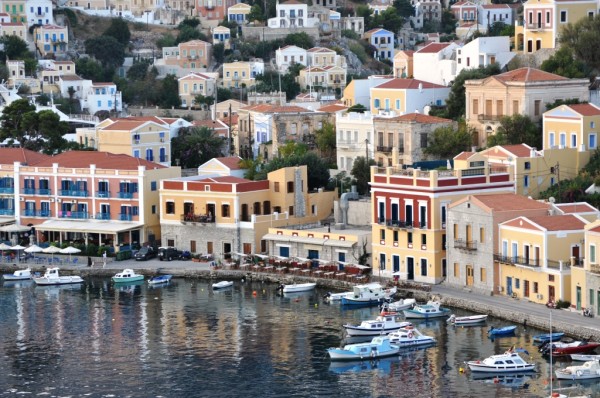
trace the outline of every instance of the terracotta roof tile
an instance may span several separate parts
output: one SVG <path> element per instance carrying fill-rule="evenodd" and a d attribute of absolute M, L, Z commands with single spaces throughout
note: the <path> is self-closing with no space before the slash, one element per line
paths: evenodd
<path fill-rule="evenodd" d="M 147 121 L 137 120 L 131 120 L 117 119 L 115 122 L 101 129 L 103 131 L 126 131 L 128 132 L 137 128 L 147 123 Z"/>
<path fill-rule="evenodd" d="M 577 230 L 583 230 L 586 223 L 579 218 L 571 214 L 566 215 L 549 215 L 541 216 L 527 217 L 530 221 L 534 223 L 539 225 L 549 231 Z"/>
<path fill-rule="evenodd" d="M 32 165 L 44 160 L 52 157 L 41 153 L 22 148 L 0 148 L 0 164 L 9 164 L 11 165 L 15 162 L 19 162 L 23 165 Z"/>
<path fill-rule="evenodd" d="M 231 120 L 230 117 L 229 116 L 223 117 L 220 120 L 224 123 L 230 127 L 230 121 L 231 121 L 231 125 L 238 125 L 239 115 L 235 114 L 232 114 L 231 116 Z"/>
<path fill-rule="evenodd" d="M 213 120 L 207 119 L 209 120 L 195 120 L 192 122 L 195 127 L 206 127 L 214 129 L 227 129 L 227 127 L 222 121 L 218 120 Z"/>
<path fill-rule="evenodd" d="M 451 123 L 453 120 L 433 116 L 417 113 L 412 113 L 390 118 L 386 118 L 387 120 L 394 121 L 412 122 L 421 123 Z"/>
<path fill-rule="evenodd" d="M 348 107 L 344 105 L 340 104 L 328 104 L 330 105 L 326 105 L 318 109 L 318 111 L 323 112 L 337 112 L 342 111 L 348 109 Z"/>
<path fill-rule="evenodd" d="M 502 145 L 501 147 L 512 154 L 517 157 L 530 157 L 531 155 L 531 147 L 525 144 L 517 144 L 515 145 Z"/>
<path fill-rule="evenodd" d="M 583 116 L 593 116 L 600 115 L 600 108 L 599 108 L 593 104 L 577 104 L 567 105 L 567 106 Z"/>
<path fill-rule="evenodd" d="M 107 152 L 85 151 L 68 151 L 48 158 L 35 164 L 35 166 L 42 167 L 50 167 L 56 162 L 60 167 L 83 168 L 87 168 L 93 163 L 97 168 L 101 169 L 124 170 L 137 170 L 139 166 L 144 166 L 148 169 L 167 168 L 159 164 L 142 159 L 123 154 L 115 154 Z"/>
<path fill-rule="evenodd" d="M 555 204 L 555 207 L 559 209 L 563 214 L 578 214 L 585 213 L 598 212 L 598 209 L 586 202 L 579 202 L 577 203 L 565 203 Z"/>
<path fill-rule="evenodd" d="M 495 211 L 536 210 L 543 210 L 549 208 L 549 204 L 531 199 L 522 195 L 508 193 L 504 194 L 471 195 L 472 198 L 480 202 L 487 207 Z"/>
<path fill-rule="evenodd" d="M 507 82 L 528 82 L 545 81 L 568 80 L 567 78 L 554 74 L 537 69 L 528 67 L 524 67 L 497 75 L 491 77 L 500 81 Z"/>
<path fill-rule="evenodd" d="M 450 45 L 450 43 L 431 43 L 417 51 L 416 53 L 418 54 L 431 53 L 437 53 L 444 49 Z"/>
<path fill-rule="evenodd" d="M 464 151 L 462 152 L 453 158 L 455 160 L 467 160 L 470 156 L 474 154 L 476 152 Z"/>
<path fill-rule="evenodd" d="M 389 80 L 388 82 L 382 84 L 373 88 L 390 89 L 418 89 L 421 84 L 423 89 L 441 88 L 446 88 L 446 87 L 433 83 L 431 83 L 415 79 L 408 79 L 397 78 Z"/>
<path fill-rule="evenodd" d="M 231 170 L 241 170 L 240 163 L 242 159 L 243 158 L 234 156 L 235 157 L 219 157 L 214 159 L 218 161 L 227 167 Z"/>

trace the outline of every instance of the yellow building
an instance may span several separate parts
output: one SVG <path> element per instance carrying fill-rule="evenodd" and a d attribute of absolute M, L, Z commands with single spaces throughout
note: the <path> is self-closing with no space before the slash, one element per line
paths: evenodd
<path fill-rule="evenodd" d="M 39 54 L 44 57 L 50 54 L 64 54 L 68 49 L 69 38 L 68 32 L 68 28 L 64 26 L 52 25 L 43 25 L 41 26 L 37 26 L 34 30 L 34 40 L 36 48 Z"/>
<path fill-rule="evenodd" d="M 257 61 L 245 62 L 238 61 L 230 63 L 223 63 L 223 76 L 221 84 L 226 88 L 240 88 L 245 86 L 247 88 L 253 87 L 256 83 L 256 76 L 264 73 L 264 63 L 261 61 Z"/>
<path fill-rule="evenodd" d="M 317 222 L 325 219 L 331 215 L 336 192 L 307 192 L 307 170 L 306 166 L 279 169 L 268 174 L 267 180 L 254 181 L 232 176 L 206 177 L 201 175 L 195 179 L 188 178 L 163 181 L 161 187 L 161 207 L 162 243 L 197 253 L 215 254 L 219 258 L 228 258 L 233 253 L 267 253 L 267 244 L 263 237 L 272 228 Z"/>
<path fill-rule="evenodd" d="M 230 29 L 224 26 L 218 26 L 212 30 L 212 35 L 213 41 L 213 45 L 219 44 L 223 44 L 225 50 L 231 49 L 231 33 Z"/>
<path fill-rule="evenodd" d="M 552 49 L 557 47 L 561 31 L 568 23 L 574 23 L 584 18 L 592 18 L 598 13 L 598 6 L 596 0 L 573 0 L 569 1 L 553 0 L 539 0 L 535 2 L 527 2 L 523 4 L 523 8 L 522 19 L 515 20 L 515 43 L 517 51 L 521 51 L 527 53 L 532 53 L 541 49 Z"/>
<path fill-rule="evenodd" d="M 596 220 L 585 226 L 585 257 L 584 261 L 578 262 L 572 267 L 572 290 L 571 305 L 580 311 L 583 308 L 591 308 L 595 316 L 600 316 L 600 260 L 599 256 L 600 242 L 600 220 Z"/>
<path fill-rule="evenodd" d="M 407 79 L 395 78 L 370 89 L 370 108 L 373 115 L 399 115 L 416 112 L 425 113 L 425 106 L 438 105 L 443 105 L 450 92 L 450 88 L 436 84 L 414 79 Z"/>
<path fill-rule="evenodd" d="M 410 50 L 404 50 L 396 53 L 394 57 L 393 64 L 393 73 L 394 77 L 399 78 L 413 78 L 413 57 L 414 51 Z"/>
<path fill-rule="evenodd" d="M 9 0 L 2 2 L 3 7 L 3 11 L 10 15 L 10 20 L 14 23 L 27 23 L 27 15 L 25 7 L 27 2 L 24 0 Z"/>
<path fill-rule="evenodd" d="M 589 98 L 588 79 L 570 79 L 536 69 L 525 67 L 483 79 L 469 80 L 464 82 L 466 97 L 466 120 L 468 125 L 477 131 L 477 136 L 473 140 L 473 144 L 482 147 L 487 147 L 487 137 L 495 133 L 503 116 L 511 116 L 517 114 L 527 115 L 535 122 L 541 119 L 547 103 L 552 103 L 559 99 L 575 98 L 586 102 Z"/>
<path fill-rule="evenodd" d="M 184 69 L 194 69 L 207 68 L 211 65 L 212 57 L 212 44 L 201 40 L 191 40 L 191 41 L 180 43 L 175 47 L 163 47 L 163 57 L 165 65 L 178 67 Z"/>
<path fill-rule="evenodd" d="M 544 113 L 543 118 L 543 149 L 562 149 L 569 148 L 578 152 L 595 151 L 598 147 L 598 130 L 600 126 L 600 108 L 593 104 L 576 104 L 572 105 L 562 105 Z"/>
<path fill-rule="evenodd" d="M 337 90 L 341 91 L 346 85 L 346 69 L 339 66 L 327 66 L 323 67 L 317 66 L 313 66 L 300 70 L 297 80 L 301 89 L 314 92 L 318 92 L 320 91 L 326 93 Z"/>
<path fill-rule="evenodd" d="M 584 228 L 588 221 L 584 218 L 576 214 L 555 214 L 551 209 L 550 214 L 541 216 L 522 216 L 500 224 L 498 235 L 500 253 L 494 254 L 494 259 L 499 265 L 501 291 L 507 295 L 539 303 L 545 303 L 551 300 L 571 300 L 571 258 L 580 259 L 584 234 Z"/>
<path fill-rule="evenodd" d="M 0 34 L 3 36 L 15 36 L 27 42 L 27 28 L 26 24 L 19 22 L 5 22 L 0 24 Z"/>
<path fill-rule="evenodd" d="M 184 107 L 192 106 L 196 105 L 195 97 L 199 95 L 206 97 L 214 97 L 216 89 L 216 79 L 205 74 L 192 72 L 183 77 L 178 79 L 179 96 L 181 101 L 181 106 Z"/>

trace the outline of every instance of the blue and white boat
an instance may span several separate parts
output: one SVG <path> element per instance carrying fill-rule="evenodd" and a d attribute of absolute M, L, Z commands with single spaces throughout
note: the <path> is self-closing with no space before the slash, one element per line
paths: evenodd
<path fill-rule="evenodd" d="M 387 301 L 396 293 L 397 289 L 396 287 L 388 288 L 384 288 L 378 283 L 368 283 L 370 284 L 357 285 L 353 287 L 353 294 L 345 295 L 341 297 L 341 304 L 347 306 L 370 306 L 379 305 Z"/>
<path fill-rule="evenodd" d="M 332 348 L 328 349 L 328 354 L 332 360 L 336 361 L 349 360 L 368 360 L 385 357 L 393 356 L 398 354 L 400 349 L 397 345 L 391 344 L 390 339 L 386 336 L 378 336 L 373 338 L 371 342 L 345 345 L 343 348 Z"/>
<path fill-rule="evenodd" d="M 31 271 L 29 268 L 21 270 L 16 270 L 11 274 L 4 274 L 2 278 L 6 281 L 10 281 L 27 280 L 31 279 L 33 275 L 32 275 Z"/>
<path fill-rule="evenodd" d="M 440 303 L 436 301 L 430 301 L 424 305 L 416 305 L 414 308 L 410 309 L 403 310 L 404 314 L 407 319 L 427 319 L 444 317 L 450 315 L 450 310 L 446 308 L 440 307 Z"/>
<path fill-rule="evenodd" d="M 151 285 L 156 285 L 169 283 L 173 275 L 167 274 L 164 275 L 159 275 L 155 276 L 148 280 L 148 284 Z"/>
<path fill-rule="evenodd" d="M 536 343 L 542 343 L 547 342 L 551 340 L 555 342 L 559 341 L 564 335 L 564 333 L 562 332 L 557 332 L 549 334 L 551 333 L 537 335 L 533 336 L 533 342 Z"/>
<path fill-rule="evenodd" d="M 490 327 L 489 331 L 488 329 L 488 334 L 490 337 L 494 337 L 505 336 L 514 334 L 515 330 L 516 330 L 517 326 L 513 325 L 509 326 L 506 326 L 499 328 Z"/>
<path fill-rule="evenodd" d="M 433 345 L 436 343 L 436 339 L 432 337 L 423 334 L 411 325 L 412 326 L 407 326 L 396 331 L 388 334 L 389 339 L 392 344 L 397 345 L 401 348 L 406 347 L 411 347 L 423 345 Z"/>
<path fill-rule="evenodd" d="M 125 269 L 121 272 L 116 274 L 112 277 L 112 281 L 115 283 L 127 283 L 139 281 L 143 281 L 144 277 L 143 275 L 137 274 L 131 269 Z"/>
<path fill-rule="evenodd" d="M 407 326 L 413 326 L 410 322 L 403 321 L 397 314 L 389 314 L 387 315 L 382 315 L 373 320 L 368 320 L 362 321 L 360 325 L 353 325 L 347 324 L 343 326 L 346 330 L 348 336 L 373 336 L 382 334 L 386 334 Z"/>

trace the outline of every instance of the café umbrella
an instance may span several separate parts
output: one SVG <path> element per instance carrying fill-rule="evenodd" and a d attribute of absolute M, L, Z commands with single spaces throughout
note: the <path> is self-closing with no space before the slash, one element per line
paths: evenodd
<path fill-rule="evenodd" d="M 7 250 L 11 250 L 11 246 L 10 246 L 3 242 L 1 242 L 0 245 L 0 251 L 2 251 L 2 257 L 4 257 L 4 251 Z"/>
<path fill-rule="evenodd" d="M 47 248 L 43 249 L 42 253 L 52 254 L 52 260 L 54 259 L 54 255 L 55 253 L 59 253 L 61 249 L 55 246 L 48 246 Z"/>
<path fill-rule="evenodd" d="M 71 256 L 72 254 L 76 254 L 81 252 L 81 250 L 76 248 L 72 246 L 69 246 L 65 248 L 60 250 L 59 252 L 62 254 L 69 254 L 69 261 L 71 261 Z"/>
<path fill-rule="evenodd" d="M 34 244 L 24 249 L 24 252 L 32 254 L 42 252 L 43 250 L 44 249 L 40 247 Z"/>
<path fill-rule="evenodd" d="M 11 247 L 11 250 L 13 250 L 17 251 L 17 256 L 16 254 L 17 259 L 19 259 L 19 251 L 25 249 L 25 247 L 17 244 L 17 245 Z M 20 260 L 16 260 L 18 261 Z"/>

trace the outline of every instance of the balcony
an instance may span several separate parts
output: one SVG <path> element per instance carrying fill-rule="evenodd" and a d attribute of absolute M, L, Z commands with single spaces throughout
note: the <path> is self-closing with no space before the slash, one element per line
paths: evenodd
<path fill-rule="evenodd" d="M 27 209 L 23 209 L 23 215 L 26 217 L 50 217 L 53 215 L 52 214 L 51 210 L 43 210 Z"/>
<path fill-rule="evenodd" d="M 119 216 L 119 220 L 122 221 L 132 221 L 132 216 L 133 215 L 129 214 L 120 213 Z"/>
<path fill-rule="evenodd" d="M 159 162 L 162 163 L 168 162 L 168 156 L 161 156 L 163 157 L 159 157 Z"/>
<path fill-rule="evenodd" d="M 498 254 L 494 254 L 494 260 L 501 263 L 512 265 L 516 265 L 532 267 L 540 267 L 542 262 L 538 259 L 534 259 L 525 257 L 513 256 L 505 256 Z M 550 263 L 550 260 L 547 261 Z"/>
<path fill-rule="evenodd" d="M 0 208 L 0 216 L 14 216 L 15 211 L 13 210 L 15 209 L 10 209 Z"/>
<path fill-rule="evenodd" d="M 386 221 L 385 219 L 385 225 L 390 228 L 397 229 L 412 229 L 413 227 L 413 223 L 409 221 L 410 222 L 406 222 L 402 220 L 387 219 Z"/>
<path fill-rule="evenodd" d="M 547 27 L 540 22 L 536 23 L 527 23 L 525 27 L 526 27 L 527 30 L 536 31 L 542 31 L 549 30 L 553 29 L 551 27 Z"/>
<path fill-rule="evenodd" d="M 73 211 L 75 212 L 69 211 L 59 211 L 59 218 L 81 219 L 88 219 L 89 217 L 89 213 L 87 212 L 83 212 Z"/>
<path fill-rule="evenodd" d="M 14 187 L 0 187 L 0 194 L 14 194 Z"/>
<path fill-rule="evenodd" d="M 188 222 L 195 223 L 213 223 L 215 222 L 214 218 L 210 215 L 187 214 L 183 214 L 179 217 L 181 217 L 181 221 L 184 225 Z"/>
<path fill-rule="evenodd" d="M 26 188 L 22 189 L 22 194 L 25 195 L 35 195 L 35 191 L 37 191 L 33 188 Z"/>
<path fill-rule="evenodd" d="M 462 239 L 455 239 L 454 242 L 454 248 L 459 249 L 461 249 L 473 251 L 477 250 L 477 241 L 469 241 Z"/>
<path fill-rule="evenodd" d="M 132 192 L 118 192 L 118 198 L 125 199 L 132 199 L 134 195 L 134 193 Z"/>
<path fill-rule="evenodd" d="M 60 190 L 60 196 L 82 197 L 87 197 L 88 195 L 88 191 L 86 190 L 68 190 L 64 189 Z"/>
<path fill-rule="evenodd" d="M 100 212 L 102 213 L 96 213 L 95 218 L 97 220 L 111 220 L 110 213 L 104 213 Z"/>
<path fill-rule="evenodd" d="M 52 190 L 43 188 L 45 189 L 39 188 L 41 189 L 37 189 L 36 192 L 37 195 L 51 195 L 51 191 Z"/>
<path fill-rule="evenodd" d="M 393 147 L 389 146 L 377 146 L 377 152 L 387 153 L 391 153 L 393 149 Z"/>
<path fill-rule="evenodd" d="M 101 198 L 110 198 L 110 191 L 97 191 L 96 193 L 96 197 Z"/>
<path fill-rule="evenodd" d="M 501 118 L 505 116 L 506 115 L 500 115 L 482 114 L 478 114 L 477 117 L 478 121 L 483 122 L 499 122 Z"/>

